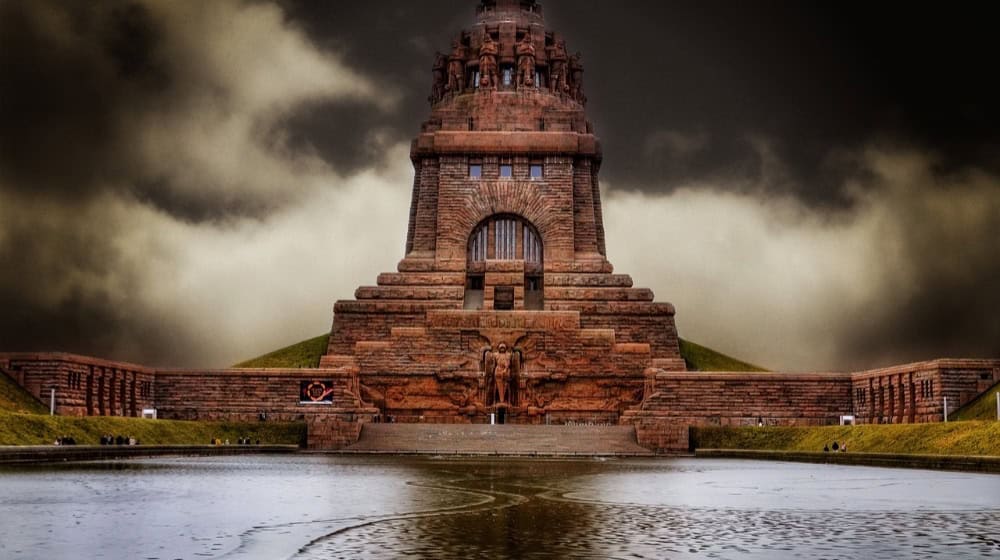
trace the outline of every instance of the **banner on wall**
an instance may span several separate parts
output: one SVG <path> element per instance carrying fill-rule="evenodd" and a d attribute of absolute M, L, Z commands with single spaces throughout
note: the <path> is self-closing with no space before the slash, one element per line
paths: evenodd
<path fill-rule="evenodd" d="M 332 380 L 310 380 L 310 381 L 300 381 L 300 403 L 305 404 L 333 404 L 334 385 Z"/>

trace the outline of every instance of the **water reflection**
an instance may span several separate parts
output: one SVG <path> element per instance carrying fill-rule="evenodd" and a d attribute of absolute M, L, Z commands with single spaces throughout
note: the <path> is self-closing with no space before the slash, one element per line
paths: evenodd
<path fill-rule="evenodd" d="M 992 557 L 1000 554 L 1000 477 L 992 475 L 725 460 L 640 460 L 580 461 L 380 457 L 270 456 L 147 460 L 0 471 L 0 558 L 295 558 L 299 560 L 378 557 L 453 558 L 823 558 Z"/>
<path fill-rule="evenodd" d="M 999 477 L 933 472 L 748 462 L 683 460 L 670 462 L 661 461 L 508 463 L 502 467 L 467 464 L 464 479 L 451 483 L 486 493 L 500 491 L 522 495 L 522 502 L 499 510 L 485 509 L 449 516 L 405 517 L 343 531 L 311 544 L 296 557 L 301 559 L 377 557 L 494 558 L 905 558 L 939 553 L 961 558 L 992 557 L 1000 551 L 1000 514 L 990 502 L 1000 495 Z M 919 495 L 903 494 L 921 488 Z"/>

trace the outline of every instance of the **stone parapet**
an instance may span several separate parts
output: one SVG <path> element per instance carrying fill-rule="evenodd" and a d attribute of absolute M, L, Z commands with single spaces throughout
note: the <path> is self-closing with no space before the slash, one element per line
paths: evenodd
<path fill-rule="evenodd" d="M 0 353 L 0 360 L 4 365 L 4 371 L 30 394 L 46 406 L 50 406 L 53 390 L 55 394 L 55 412 L 61 415 L 84 416 L 98 415 L 139 417 L 143 409 L 152 406 L 155 377 L 153 369 L 132 363 L 107 360 L 63 352 Z"/>
<path fill-rule="evenodd" d="M 344 419 L 370 417 L 378 412 L 362 401 L 358 393 L 356 368 L 344 367 L 335 369 L 260 369 L 188 370 L 158 370 L 156 374 L 159 381 L 154 400 L 160 418 L 190 420 L 228 420 L 251 421 L 262 419 L 288 421 L 302 420 L 315 415 L 339 414 Z M 318 381 L 329 387 L 332 392 L 332 402 L 309 402 L 300 395 L 301 383 Z"/>

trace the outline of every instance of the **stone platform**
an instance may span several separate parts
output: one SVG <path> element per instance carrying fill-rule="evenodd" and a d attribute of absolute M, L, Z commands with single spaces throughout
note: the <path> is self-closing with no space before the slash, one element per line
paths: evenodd
<path fill-rule="evenodd" d="M 436 454 L 527 456 L 652 456 L 652 452 L 638 445 L 633 426 L 529 425 L 424 424 L 370 424 L 364 424 L 359 441 L 341 451 L 349 453 Z"/>

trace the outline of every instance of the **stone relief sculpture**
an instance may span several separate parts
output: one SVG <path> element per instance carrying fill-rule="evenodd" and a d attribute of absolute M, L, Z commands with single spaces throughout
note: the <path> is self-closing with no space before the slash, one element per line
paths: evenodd
<path fill-rule="evenodd" d="M 550 88 L 553 93 L 558 92 L 565 92 L 568 90 L 567 81 L 567 62 L 568 58 L 564 39 L 559 39 L 549 50 L 548 58 L 550 62 Z"/>
<path fill-rule="evenodd" d="M 569 72 L 570 94 L 575 100 L 581 104 L 586 104 L 586 98 L 583 93 L 583 77 L 584 67 L 582 61 L 582 54 L 578 52 L 569 58 L 568 66 Z"/>
<path fill-rule="evenodd" d="M 517 59 L 517 88 L 524 86 L 531 87 L 535 85 L 535 48 L 530 33 L 526 33 L 523 38 L 517 45 L 516 49 Z"/>
<path fill-rule="evenodd" d="M 447 91 L 453 93 L 462 93 L 465 73 L 464 48 L 456 37 L 452 42 L 452 51 L 448 57 L 448 81 L 446 87 Z"/>
<path fill-rule="evenodd" d="M 496 89 L 498 84 L 497 75 L 497 56 L 499 51 L 497 43 L 493 41 L 491 36 L 488 33 L 484 35 L 483 42 L 479 52 L 480 58 L 479 70 L 480 74 L 480 89 Z"/>
<path fill-rule="evenodd" d="M 441 100 L 444 94 L 447 83 L 445 74 L 448 66 L 447 58 L 442 52 L 436 52 L 435 56 L 435 60 L 432 67 L 432 91 L 429 99 L 431 103 L 435 103 Z"/>
<path fill-rule="evenodd" d="M 485 374 L 485 386 L 487 393 L 485 401 L 487 405 L 493 404 L 498 405 L 515 406 L 517 398 L 518 377 L 521 365 L 521 355 L 519 351 L 509 349 L 506 343 L 501 342 L 495 350 L 484 350 L 483 357 L 483 370 Z"/>

